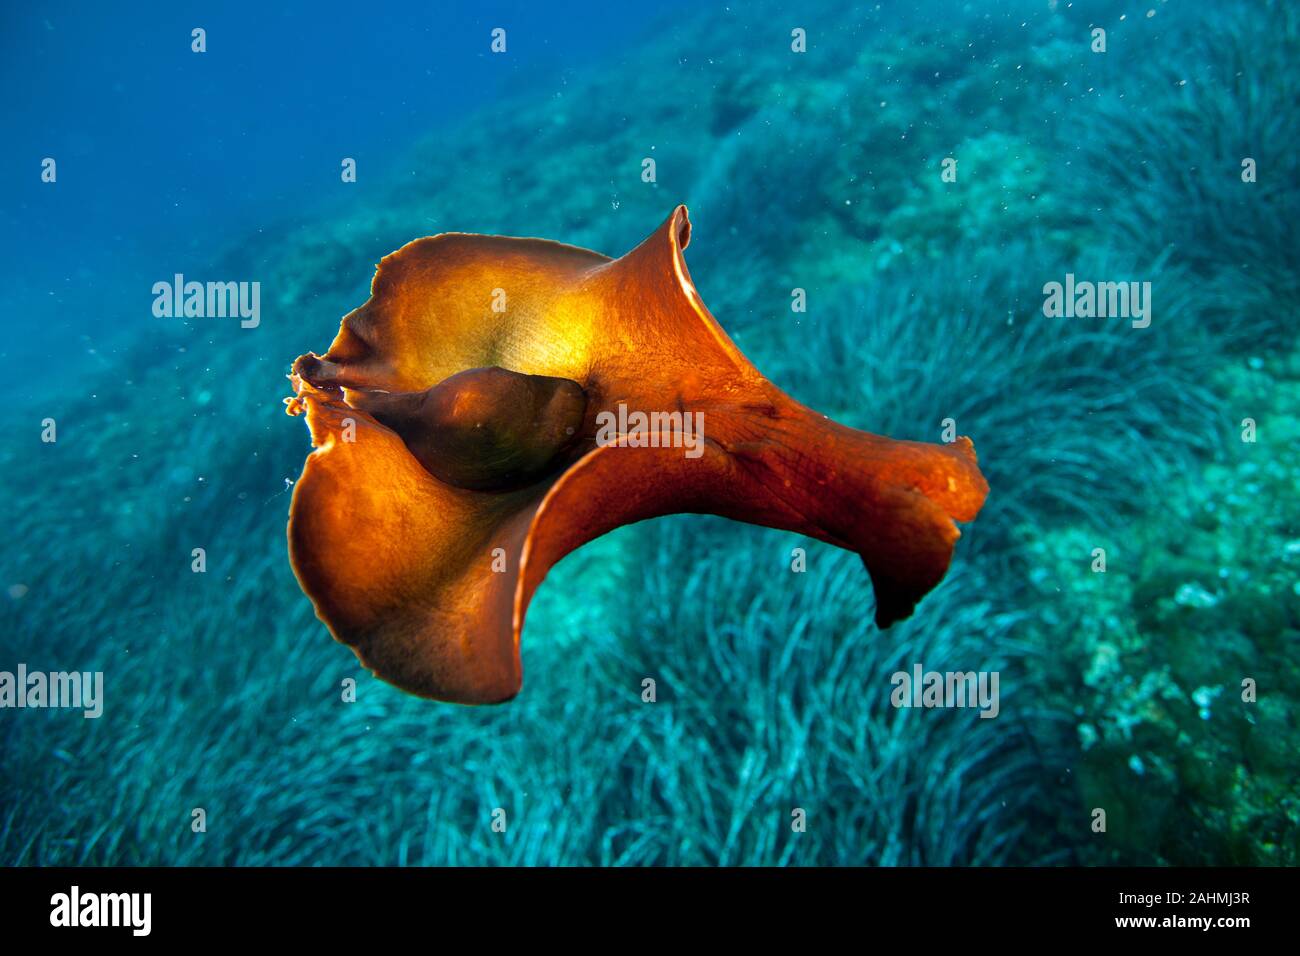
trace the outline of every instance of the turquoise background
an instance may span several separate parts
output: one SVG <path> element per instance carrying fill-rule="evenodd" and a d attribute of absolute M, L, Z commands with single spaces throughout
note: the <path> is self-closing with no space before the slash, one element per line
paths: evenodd
<path fill-rule="evenodd" d="M 5 383 L 0 448 L 7 545 L 0 552 L 0 669 L 103 670 L 106 713 L 96 721 L 65 710 L 0 710 L 0 862 L 7 864 L 1296 864 L 1300 851 L 1297 763 L 1300 369 L 1296 339 L 1300 13 L 1285 2 L 989 2 L 701 4 L 615 11 L 599 3 L 297 7 L 158 5 L 108 12 L 56 4 L 0 14 L 5 148 L 0 153 Z M 897 437 L 937 441 L 945 418 L 974 439 L 992 493 L 959 544 L 951 573 L 908 622 L 877 632 L 870 585 L 857 556 L 777 531 L 684 515 L 621 529 L 568 557 L 539 590 L 523 641 L 524 691 L 508 706 L 473 709 L 415 700 L 369 676 L 316 619 L 286 562 L 287 490 L 310 448 L 302 422 L 282 414 L 290 361 L 329 344 L 342 315 L 364 301 L 377 259 L 413 238 L 445 230 L 541 236 L 621 255 L 682 203 L 691 209 L 690 269 L 705 302 L 758 368 L 797 399 L 849 424 Z M 1002 708 L 994 721 L 967 710 L 894 710 L 889 675 L 919 662 L 934 670 L 998 670 Z M 174 275 L 261 282 L 262 323 L 153 317 L 151 285 Z M 1043 316 L 1043 285 L 1065 278 L 1152 282 L 1152 323 Z M 189 52 L 191 27 L 208 28 L 208 53 Z M 507 54 L 487 51 L 494 26 L 508 29 Z M 44 156 L 58 159 L 58 183 L 40 183 Z M 340 182 L 342 157 L 358 159 L 358 182 Z M 789 572 L 794 547 L 807 548 L 807 573 Z M 207 573 L 190 572 L 192 548 L 206 548 Z M 42 419 L 57 420 L 58 442 L 40 442 Z M 641 182 L 642 158 L 656 158 L 657 183 Z M 790 311 L 794 287 L 807 290 L 807 313 Z M 807 53 L 791 52 L 793 28 L 807 30 Z M 641 702 L 643 678 L 656 679 L 658 702 Z M 958 159 L 957 183 L 941 180 L 944 158 Z M 506 809 L 507 833 L 492 832 L 493 809 Z"/>

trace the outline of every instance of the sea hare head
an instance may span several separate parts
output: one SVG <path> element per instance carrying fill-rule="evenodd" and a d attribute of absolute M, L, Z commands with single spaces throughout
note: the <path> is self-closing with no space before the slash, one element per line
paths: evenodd
<path fill-rule="evenodd" d="M 527 375 L 495 367 L 463 370 L 420 392 L 354 392 L 353 403 L 401 438 L 413 456 L 431 475 L 454 487 L 481 490 L 504 490 L 530 484 L 560 465 L 565 451 L 574 446 L 584 418 L 587 399 L 581 387 L 570 380 L 540 375 Z M 328 382 L 321 358 L 306 354 L 295 363 L 294 374 L 309 383 Z"/>
<path fill-rule="evenodd" d="M 681 255 L 691 235 L 686 210 L 679 206 L 657 232 L 620 259 L 544 240 L 450 234 L 414 241 L 381 261 L 368 302 L 344 318 L 339 334 L 324 356 L 305 355 L 294 364 L 291 414 L 305 413 L 315 447 L 294 490 L 288 534 L 293 568 L 324 623 L 380 677 L 422 696 L 467 703 L 507 701 L 520 687 L 519 641 L 528 602 L 550 567 L 575 547 L 624 524 L 675 512 L 710 513 L 797 532 L 859 552 L 876 586 L 876 619 L 882 627 L 906 616 L 947 571 L 960 522 L 974 519 L 988 491 L 967 438 L 948 445 L 901 442 L 840 426 L 789 398 L 754 370 L 703 305 Z"/>

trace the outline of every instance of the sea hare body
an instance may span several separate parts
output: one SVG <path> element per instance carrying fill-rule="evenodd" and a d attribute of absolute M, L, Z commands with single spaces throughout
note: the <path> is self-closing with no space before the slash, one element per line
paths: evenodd
<path fill-rule="evenodd" d="M 378 393 L 365 397 L 366 410 L 374 419 L 400 436 L 416 460 L 433 476 L 455 487 L 480 490 L 517 488 L 543 476 L 575 441 L 584 418 L 586 398 L 582 388 L 570 380 L 538 375 L 525 375 L 494 367 L 463 371 L 421 392 Z"/>
<path fill-rule="evenodd" d="M 519 642 L 528 603 L 549 569 L 571 550 L 621 525 L 669 513 L 708 513 L 805 534 L 860 554 L 873 581 L 880 627 L 907 616 L 945 574 L 959 533 L 954 522 L 974 519 L 988 491 L 968 438 L 946 445 L 896 441 L 839 425 L 789 398 L 757 372 L 704 307 L 682 258 L 691 230 L 685 209 L 679 206 L 654 234 L 619 260 L 551 241 L 454 233 L 416 240 L 381 261 L 368 302 L 344 318 L 338 335 L 324 356 L 304 355 L 294 364 L 290 414 L 306 414 L 314 446 L 293 495 L 288 533 L 292 566 L 322 621 L 380 677 L 421 696 L 463 703 L 502 702 L 516 695 L 522 682 Z"/>

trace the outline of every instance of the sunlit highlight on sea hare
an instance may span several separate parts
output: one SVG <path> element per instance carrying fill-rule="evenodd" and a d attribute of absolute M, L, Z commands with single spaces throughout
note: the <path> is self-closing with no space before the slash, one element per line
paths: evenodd
<path fill-rule="evenodd" d="M 844 427 L 792 400 L 758 373 L 703 305 L 682 258 L 691 233 L 686 208 L 680 206 L 647 240 L 618 260 L 552 241 L 451 233 L 413 241 L 380 262 L 370 300 L 344 318 L 338 335 L 324 356 L 304 355 L 294 363 L 289 413 L 306 414 L 314 449 L 294 490 L 288 530 L 292 567 L 322 621 L 380 677 L 416 695 L 463 703 L 501 703 L 521 689 L 520 638 L 529 601 L 552 565 L 581 545 L 624 524 L 672 513 L 707 513 L 804 534 L 859 553 L 873 581 L 880 627 L 906 617 L 946 573 L 959 532 L 953 522 L 974 520 L 988 492 L 969 439 L 945 445 L 897 441 Z M 704 441 L 696 458 L 677 448 L 597 443 L 598 423 L 622 402 L 633 411 L 703 413 Z"/>

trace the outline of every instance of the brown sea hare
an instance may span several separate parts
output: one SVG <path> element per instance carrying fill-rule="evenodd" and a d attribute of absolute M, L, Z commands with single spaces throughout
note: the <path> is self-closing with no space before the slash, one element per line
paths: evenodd
<path fill-rule="evenodd" d="M 691 233 L 686 208 L 680 206 L 647 240 L 618 260 L 552 241 L 450 233 L 413 241 L 380 262 L 368 301 L 345 318 L 326 354 L 301 356 L 294 365 L 290 414 L 306 414 L 314 449 L 294 490 L 288 530 L 292 567 L 322 621 L 378 676 L 422 697 L 466 703 L 502 702 L 521 688 L 520 637 L 529 601 L 550 568 L 573 549 L 621 525 L 672 513 L 709 513 L 807 535 L 860 554 L 875 586 L 877 623 L 883 628 L 906 616 L 946 573 L 959 532 L 953 522 L 973 520 L 988 493 L 969 439 L 945 445 L 898 441 L 844 427 L 792 400 L 758 373 L 704 307 L 682 258 Z M 692 450 L 675 440 L 682 422 L 702 422 Z M 638 425 L 610 442 L 611 421 Z"/>

